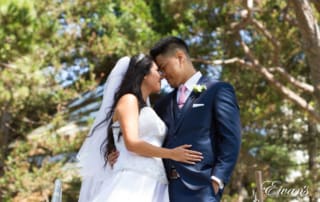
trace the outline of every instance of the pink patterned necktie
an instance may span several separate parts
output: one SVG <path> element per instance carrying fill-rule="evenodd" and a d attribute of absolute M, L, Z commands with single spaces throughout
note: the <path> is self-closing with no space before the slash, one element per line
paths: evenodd
<path fill-rule="evenodd" d="M 186 91 L 187 89 L 185 85 L 181 85 L 183 86 L 180 86 L 179 91 L 178 106 L 180 109 L 182 108 L 185 102 L 186 96 Z"/>

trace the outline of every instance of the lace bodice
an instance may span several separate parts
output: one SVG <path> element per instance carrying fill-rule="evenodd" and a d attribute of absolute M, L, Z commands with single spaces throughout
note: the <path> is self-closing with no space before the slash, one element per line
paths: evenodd
<path fill-rule="evenodd" d="M 140 173 L 144 175 L 148 175 L 158 180 L 163 183 L 168 183 L 167 180 L 164 167 L 161 159 L 153 157 L 153 158 L 141 156 L 127 150 L 124 143 L 122 135 L 118 141 L 118 136 L 120 131 L 119 122 L 115 122 L 113 125 L 113 132 L 115 141 L 115 145 L 120 154 L 118 159 L 114 166 L 114 171 L 129 170 L 135 171 Z M 139 137 L 143 140 L 147 142 L 156 146 L 161 147 L 165 137 L 166 131 L 166 127 L 164 123 L 157 115 L 154 110 L 150 107 L 146 106 L 140 110 L 139 119 Z"/>

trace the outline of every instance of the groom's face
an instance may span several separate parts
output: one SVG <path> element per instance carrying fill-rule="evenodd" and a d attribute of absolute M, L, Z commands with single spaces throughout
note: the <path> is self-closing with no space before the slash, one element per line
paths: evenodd
<path fill-rule="evenodd" d="M 158 66 L 160 71 L 163 73 L 163 77 L 167 80 L 171 87 L 175 88 L 179 87 L 179 85 L 183 82 L 179 81 L 181 80 L 182 69 L 183 70 L 181 67 L 181 62 L 177 56 L 175 54 L 171 55 L 161 55 L 163 54 L 156 56 L 156 60 L 155 60 Z"/>

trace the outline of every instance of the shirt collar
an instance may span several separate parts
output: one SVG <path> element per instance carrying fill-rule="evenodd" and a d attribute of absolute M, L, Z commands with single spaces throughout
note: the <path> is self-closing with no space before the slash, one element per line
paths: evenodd
<path fill-rule="evenodd" d="M 194 86 L 196 85 L 202 76 L 202 73 L 199 71 L 198 71 L 183 84 L 187 87 L 188 91 L 192 91 Z"/>

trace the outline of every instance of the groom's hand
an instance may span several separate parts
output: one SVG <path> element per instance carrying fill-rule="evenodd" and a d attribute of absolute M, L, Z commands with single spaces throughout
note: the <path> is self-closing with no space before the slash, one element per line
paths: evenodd
<path fill-rule="evenodd" d="M 216 195 L 218 193 L 219 189 L 219 185 L 216 181 L 212 180 L 212 183 L 213 189 Z"/>
<path fill-rule="evenodd" d="M 111 168 L 113 168 L 113 166 L 116 162 L 119 156 L 119 152 L 115 150 L 116 151 L 111 152 L 108 156 L 107 158 L 108 160 L 109 165 L 110 163 Z"/>

